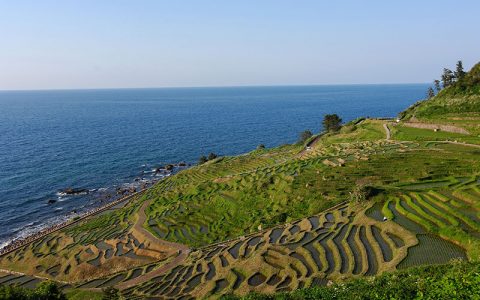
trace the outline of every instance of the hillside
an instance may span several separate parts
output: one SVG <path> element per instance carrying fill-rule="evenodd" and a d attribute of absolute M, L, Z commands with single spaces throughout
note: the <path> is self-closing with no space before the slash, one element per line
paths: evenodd
<path fill-rule="evenodd" d="M 477 299 L 480 294 L 480 263 L 468 263 L 455 261 L 449 264 L 418 267 L 396 272 L 387 273 L 372 279 L 366 279 L 360 278 L 334 284 L 327 287 L 316 287 L 300 289 L 292 292 L 267 295 L 263 294 L 250 294 L 244 297 L 238 297 L 231 295 L 226 296 L 222 299 L 268 300 L 279 299 L 285 300 L 294 299 L 312 299 L 333 300 L 366 299 L 371 300 L 376 299 L 380 300 L 387 299 L 452 299 L 453 294 L 456 299 Z"/>
<path fill-rule="evenodd" d="M 476 135 L 480 134 L 480 63 L 477 63 L 470 71 L 466 73 L 464 77 L 458 80 L 451 85 L 441 90 L 433 98 L 419 102 L 400 114 L 403 120 L 412 120 L 410 121 L 443 124 L 457 126 L 465 129 L 469 132 Z"/>
<path fill-rule="evenodd" d="M 45 235 L 0 257 L 0 285 L 16 284 L 29 288 L 47 279 L 55 280 L 65 289 L 88 294 L 98 292 L 107 287 L 117 287 L 127 299 L 163 299 L 218 298 L 223 295 L 243 296 L 252 293 L 288 293 L 299 289 L 314 288 L 281 295 L 294 298 L 305 293 L 329 292 L 327 285 L 342 286 L 343 282 L 352 289 L 365 287 L 371 280 L 361 281 L 365 277 L 376 276 L 374 281 L 390 286 L 395 274 L 422 274 L 409 268 L 426 265 L 443 265 L 455 261 L 454 267 L 477 271 L 480 258 L 480 137 L 472 133 L 479 116 L 476 110 L 478 65 L 465 76 L 465 80 L 445 89 L 435 97 L 409 109 L 400 123 L 392 120 L 359 119 L 346 124 L 339 130 L 314 137 L 306 144 L 286 145 L 271 149 L 258 149 L 239 156 L 217 158 L 166 178 L 153 187 L 102 212 Z M 453 126 L 464 126 L 470 133 L 436 130 L 437 122 Z M 440 278 L 440 271 L 450 268 L 441 266 L 427 269 L 432 278 Z M 459 93 L 459 84 L 468 84 Z M 461 106 L 471 102 L 474 106 Z"/>

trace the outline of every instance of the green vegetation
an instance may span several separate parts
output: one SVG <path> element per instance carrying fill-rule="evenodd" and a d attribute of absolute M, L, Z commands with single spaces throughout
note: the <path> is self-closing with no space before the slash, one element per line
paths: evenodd
<path fill-rule="evenodd" d="M 67 300 L 66 296 L 60 289 L 57 284 L 52 282 L 46 281 L 41 283 L 34 289 L 28 289 L 16 286 L 10 286 L 8 285 L 0 286 L 0 299 L 3 300 L 16 300 L 14 299 L 23 300 Z"/>
<path fill-rule="evenodd" d="M 373 279 L 356 279 L 348 281 L 344 283 L 337 283 L 327 287 L 315 287 L 302 289 L 289 293 L 282 293 L 270 295 L 252 294 L 242 297 L 237 297 L 229 295 L 222 298 L 231 300 L 235 299 L 256 300 L 283 299 L 326 299 L 347 299 L 436 299 L 478 299 L 480 292 L 480 263 L 465 263 L 456 262 L 446 265 L 420 267 L 409 269 L 404 271 L 384 274 Z"/>
<path fill-rule="evenodd" d="M 342 119 L 336 114 L 329 114 L 325 115 L 322 123 L 323 127 L 326 132 L 335 132 L 339 130 L 341 126 Z"/>
<path fill-rule="evenodd" d="M 460 61 L 455 72 L 445 69 L 442 77 L 443 89 L 440 89 L 440 82 L 435 80 L 434 84 L 438 92 L 437 95 L 427 100 L 419 102 L 400 114 L 400 117 L 404 120 L 419 121 L 432 124 L 441 124 L 454 126 L 466 129 L 470 134 L 480 136 L 480 63 L 474 66 L 469 72 L 465 73 Z"/>
<path fill-rule="evenodd" d="M 198 163 L 200 165 L 205 163 L 209 161 L 215 160 L 218 156 L 218 155 L 212 152 L 207 156 L 203 155 L 199 158 Z"/>
<path fill-rule="evenodd" d="M 392 126 L 391 132 L 394 139 L 401 141 L 448 141 L 453 142 L 455 141 L 463 143 L 477 144 L 480 145 L 480 136 L 458 134 L 450 132 L 442 131 L 436 131 L 428 129 L 414 128 L 405 126 L 401 125 Z"/>
<path fill-rule="evenodd" d="M 75 225 L 65 228 L 43 237 L 37 241 L 24 246 L 12 253 L 0 257 L 0 267 L 32 275 L 37 275 L 57 280 L 82 281 L 86 279 L 109 275 L 124 269 L 144 265 L 165 257 L 168 253 L 160 253 L 154 241 L 147 241 L 144 236 L 133 230 L 137 211 L 143 200 L 142 195 L 138 195 L 127 205 L 112 210 L 108 210 L 96 216 L 83 220 Z"/>
<path fill-rule="evenodd" d="M 302 132 L 301 131 L 298 142 L 299 144 L 303 144 L 313 136 L 313 134 L 310 130 L 306 130 Z"/>
<path fill-rule="evenodd" d="M 74 289 L 70 289 L 65 291 L 68 300 L 104 300 L 104 296 L 103 293 L 89 290 Z M 116 298 L 119 299 L 121 298 Z"/>
<path fill-rule="evenodd" d="M 383 127 L 383 122 L 376 120 L 365 120 L 363 119 L 356 123 L 353 122 L 343 125 L 339 131 L 334 133 L 328 133 L 322 138 L 321 142 L 325 145 L 339 143 L 351 143 L 363 141 L 376 141 L 385 139 L 385 131 Z"/>
<path fill-rule="evenodd" d="M 435 82 L 437 95 L 408 109 L 398 122 L 360 118 L 342 125 L 338 115 L 327 115 L 324 120 L 325 132 L 316 136 L 304 131 L 300 143 L 268 149 L 261 145 L 251 152 L 234 157 L 219 157 L 212 153 L 197 165 L 166 178 L 147 191 L 114 208 L 47 235 L 0 258 L 0 268 L 22 273 L 0 275 L 0 285 L 33 288 L 46 278 L 70 282 L 60 285 L 70 297 L 98 299 L 100 293 L 90 292 L 104 290 L 102 297 L 116 298 L 117 290 L 128 299 L 147 297 L 176 298 L 217 298 L 224 294 L 247 295 L 251 292 L 277 294 L 273 296 L 250 294 L 247 298 L 283 298 L 287 299 L 328 297 L 365 299 L 386 297 L 401 298 L 420 297 L 435 298 L 462 292 L 459 287 L 475 292 L 469 284 L 471 277 L 464 277 L 457 287 L 453 273 L 433 273 L 445 267 L 433 267 L 411 270 L 413 266 L 449 263 L 453 260 L 480 262 L 480 112 L 475 107 L 479 95 L 475 86 L 479 65 L 466 74 L 459 63 L 455 72 L 444 71 L 444 89 L 440 89 L 440 81 Z M 478 264 L 456 263 L 449 267 L 467 276 L 478 275 Z M 435 280 L 446 285 L 436 291 L 430 286 L 438 286 Z M 406 271 L 385 274 L 401 269 Z"/>

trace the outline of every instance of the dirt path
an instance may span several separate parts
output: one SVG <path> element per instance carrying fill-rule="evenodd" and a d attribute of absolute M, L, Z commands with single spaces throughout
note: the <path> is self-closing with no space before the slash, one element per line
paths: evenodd
<path fill-rule="evenodd" d="M 440 124 L 428 123 L 417 122 L 419 121 L 415 122 L 404 122 L 403 125 L 408 127 L 424 129 L 435 130 L 439 130 L 447 132 L 463 134 L 467 135 L 471 134 L 468 131 L 463 128 L 457 126 L 451 125 Z"/>
<path fill-rule="evenodd" d="M 157 269 L 148 273 L 135 278 L 131 280 L 120 283 L 116 287 L 123 290 L 128 288 L 150 280 L 156 277 L 165 273 L 182 263 L 188 256 L 190 250 L 180 250 L 179 254 L 171 261 Z"/>
<path fill-rule="evenodd" d="M 146 221 L 147 217 L 145 213 L 145 210 L 151 201 L 145 201 L 139 210 L 137 214 L 138 217 L 137 221 L 134 225 L 132 231 L 139 234 L 146 240 L 163 248 L 168 248 L 164 250 L 173 250 L 173 252 L 178 251 L 185 251 L 189 249 L 188 246 L 182 244 L 171 242 L 164 240 L 160 239 L 152 234 L 152 233 L 143 227 L 143 225 Z"/>
<path fill-rule="evenodd" d="M 465 143 L 461 142 L 449 141 L 425 141 L 428 143 L 444 143 L 458 145 L 465 146 L 469 147 L 480 148 L 480 145 L 474 144 Z"/>
<path fill-rule="evenodd" d="M 183 262 L 188 256 L 190 249 L 185 245 L 160 239 L 152 234 L 152 233 L 143 227 L 143 225 L 146 221 L 147 217 L 144 210 L 147 208 L 151 201 L 145 201 L 139 210 L 137 215 L 138 217 L 137 221 L 133 227 L 132 232 L 136 235 L 140 235 L 142 239 L 146 240 L 150 243 L 149 247 L 168 253 L 171 255 L 178 254 L 173 260 L 153 271 L 135 278 L 131 280 L 123 282 L 116 286 L 120 289 L 124 289 L 149 280 L 155 277 L 165 273 Z"/>
<path fill-rule="evenodd" d="M 391 133 L 387 123 L 384 123 L 383 126 L 384 130 L 385 128 L 386 136 L 386 140 L 390 140 L 391 138 Z"/>
<path fill-rule="evenodd" d="M 305 148 L 300 151 L 296 156 L 297 157 L 301 157 L 303 156 L 310 151 L 312 151 L 311 149 L 318 143 L 323 134 L 321 134 L 316 137 L 308 144 L 307 144 Z"/>

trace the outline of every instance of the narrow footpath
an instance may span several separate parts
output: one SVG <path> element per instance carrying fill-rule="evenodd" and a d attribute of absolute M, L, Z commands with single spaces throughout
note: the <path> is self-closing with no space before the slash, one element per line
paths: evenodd
<path fill-rule="evenodd" d="M 383 126 L 384 130 L 385 128 L 386 134 L 386 140 L 390 140 L 391 138 L 391 133 L 387 123 L 384 123 Z"/>
<path fill-rule="evenodd" d="M 182 251 L 186 251 L 189 249 L 188 246 L 181 244 L 164 240 L 154 236 L 151 232 L 144 228 L 143 224 L 146 222 L 147 217 L 145 213 L 145 210 L 151 202 L 151 200 L 145 201 L 139 210 L 137 215 L 138 217 L 137 221 L 133 227 L 133 232 L 140 234 L 144 239 L 163 248 L 167 248 L 164 250 Z"/>
<path fill-rule="evenodd" d="M 164 240 L 154 236 L 151 232 L 144 228 L 143 224 L 146 222 L 147 217 L 144 210 L 147 208 L 151 201 L 145 201 L 138 212 L 138 218 L 133 228 L 133 232 L 142 236 L 143 239 L 147 240 L 151 243 L 164 251 L 169 252 L 173 255 L 176 253 L 178 254 L 173 260 L 155 270 L 119 284 L 116 287 L 122 290 L 139 284 L 148 281 L 153 278 L 163 274 L 182 263 L 188 256 L 190 249 L 185 245 Z"/>

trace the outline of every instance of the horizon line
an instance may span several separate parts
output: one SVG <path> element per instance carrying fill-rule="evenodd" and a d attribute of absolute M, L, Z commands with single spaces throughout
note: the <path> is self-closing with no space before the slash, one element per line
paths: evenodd
<path fill-rule="evenodd" d="M 326 86 L 348 86 L 371 85 L 416 85 L 430 84 L 427 82 L 413 82 L 409 83 L 343 83 L 321 84 L 282 84 L 260 85 L 220 85 L 216 86 L 212 85 L 200 86 L 174 86 L 152 87 L 109 87 L 87 88 L 51 88 L 29 89 L 0 89 L 0 92 L 26 92 L 59 91 L 83 91 L 106 90 L 127 90 L 150 89 L 192 89 L 225 88 L 251 88 L 274 87 L 303 87 Z"/>

